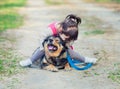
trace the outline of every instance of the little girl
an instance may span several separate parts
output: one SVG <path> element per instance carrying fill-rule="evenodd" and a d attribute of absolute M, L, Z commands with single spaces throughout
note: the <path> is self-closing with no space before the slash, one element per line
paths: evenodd
<path fill-rule="evenodd" d="M 59 23 L 55 22 L 54 22 L 49 25 L 47 30 L 48 34 L 46 34 L 46 36 L 51 35 L 59 34 L 59 35 L 62 39 L 63 40 L 65 41 L 68 47 L 68 51 L 72 59 L 76 59 L 86 63 L 96 63 L 97 59 L 96 58 L 92 58 L 84 57 L 80 55 L 76 52 L 74 51 L 72 45 L 75 40 L 77 40 L 78 36 L 78 26 L 81 22 L 81 18 L 76 16 L 76 15 L 71 14 L 67 16 L 66 16 L 65 20 Z M 36 49 L 36 50 L 31 57 L 25 60 L 20 61 L 20 65 L 24 67 L 31 65 L 31 64 L 40 59 L 43 58 L 44 54 L 45 54 L 44 49 L 39 47 L 39 48 Z"/>

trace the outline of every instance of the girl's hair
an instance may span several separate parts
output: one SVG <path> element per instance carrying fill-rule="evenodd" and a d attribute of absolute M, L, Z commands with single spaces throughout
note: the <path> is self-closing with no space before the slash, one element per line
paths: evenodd
<path fill-rule="evenodd" d="M 65 21 L 65 22 L 76 23 L 77 26 L 80 22 L 81 24 L 81 18 L 75 15 L 71 14 L 67 16 L 66 17 L 64 21 Z"/>
<path fill-rule="evenodd" d="M 78 36 L 78 26 L 81 22 L 81 18 L 76 16 L 76 15 L 71 14 L 67 16 L 66 17 L 65 19 L 62 23 L 61 21 L 62 30 L 63 28 L 62 33 L 64 33 L 65 35 L 69 35 L 70 36 L 69 40 L 77 40 Z"/>

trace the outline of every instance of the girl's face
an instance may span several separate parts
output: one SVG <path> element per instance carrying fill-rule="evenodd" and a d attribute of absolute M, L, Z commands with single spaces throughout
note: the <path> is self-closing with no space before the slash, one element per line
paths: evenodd
<path fill-rule="evenodd" d="M 76 29 L 72 29 L 68 28 L 67 31 L 63 31 L 60 33 L 60 37 L 66 42 L 75 41 L 77 38 L 78 34 L 78 30 Z"/>
<path fill-rule="evenodd" d="M 71 46 L 74 42 L 74 40 L 70 40 L 69 41 L 70 37 L 69 35 L 65 35 L 64 33 L 60 34 L 59 34 L 62 40 L 66 43 L 69 43 L 65 45 L 67 46 Z"/>
<path fill-rule="evenodd" d="M 66 35 L 62 33 L 61 32 L 60 37 L 61 37 L 63 41 L 67 41 L 67 38 L 68 40 L 70 36 L 68 35 Z"/>

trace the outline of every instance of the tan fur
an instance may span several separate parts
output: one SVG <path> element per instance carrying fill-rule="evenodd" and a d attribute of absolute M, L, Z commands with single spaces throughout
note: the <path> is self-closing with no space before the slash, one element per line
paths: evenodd
<path fill-rule="evenodd" d="M 63 48 L 63 46 L 59 45 L 57 41 L 59 41 L 58 37 L 57 39 L 56 37 L 53 42 L 54 45 L 58 47 L 58 50 L 52 53 L 51 51 L 50 53 L 47 47 L 47 44 L 44 45 L 45 51 L 47 54 L 48 55 L 52 57 L 56 57 L 59 56 L 59 55 Z"/>
<path fill-rule="evenodd" d="M 60 39 L 56 37 L 57 38 L 53 38 L 51 37 L 53 41 L 52 43 L 58 48 L 57 50 L 53 52 L 49 51 L 48 47 L 48 43 L 46 42 L 44 43 L 45 55 L 48 62 L 52 63 L 52 60 L 49 58 L 54 57 L 58 57 L 59 56 L 59 58 L 60 59 L 65 58 L 67 57 L 67 53 L 66 52 L 64 53 L 60 56 L 58 55 L 60 55 L 60 54 L 62 51 L 64 47 L 63 46 L 63 45 L 59 43 L 60 41 Z M 54 66 L 54 65 L 47 63 L 49 65 L 44 68 L 45 69 L 51 71 L 55 71 L 53 72 L 58 71 L 58 70 L 59 69 Z M 64 70 L 71 70 L 71 68 L 69 64 L 70 63 L 66 63 L 64 68 L 66 69 Z M 66 60 L 67 60 L 68 59 L 66 59 Z"/>

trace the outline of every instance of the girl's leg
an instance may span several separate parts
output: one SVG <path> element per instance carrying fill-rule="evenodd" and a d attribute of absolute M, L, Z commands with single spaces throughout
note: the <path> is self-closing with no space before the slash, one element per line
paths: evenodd
<path fill-rule="evenodd" d="M 99 59 L 94 58 L 84 57 L 79 54 L 76 52 L 69 48 L 68 51 L 72 59 L 80 60 L 81 62 L 90 63 L 97 63 L 95 62 Z"/>
<path fill-rule="evenodd" d="M 81 55 L 74 51 L 70 48 L 68 49 L 69 55 L 70 55 L 72 59 L 80 60 L 81 62 L 85 62 L 85 57 L 81 56 Z"/>
<path fill-rule="evenodd" d="M 31 59 L 31 61 L 32 63 L 38 60 L 38 59 L 42 59 L 45 53 L 44 50 L 40 50 L 40 48 L 37 48 L 34 52 L 30 59 Z"/>
<path fill-rule="evenodd" d="M 44 50 L 40 50 L 40 48 L 37 48 L 31 57 L 25 60 L 20 61 L 20 65 L 24 67 L 31 65 L 32 63 L 40 59 L 42 59 L 45 53 Z"/>

